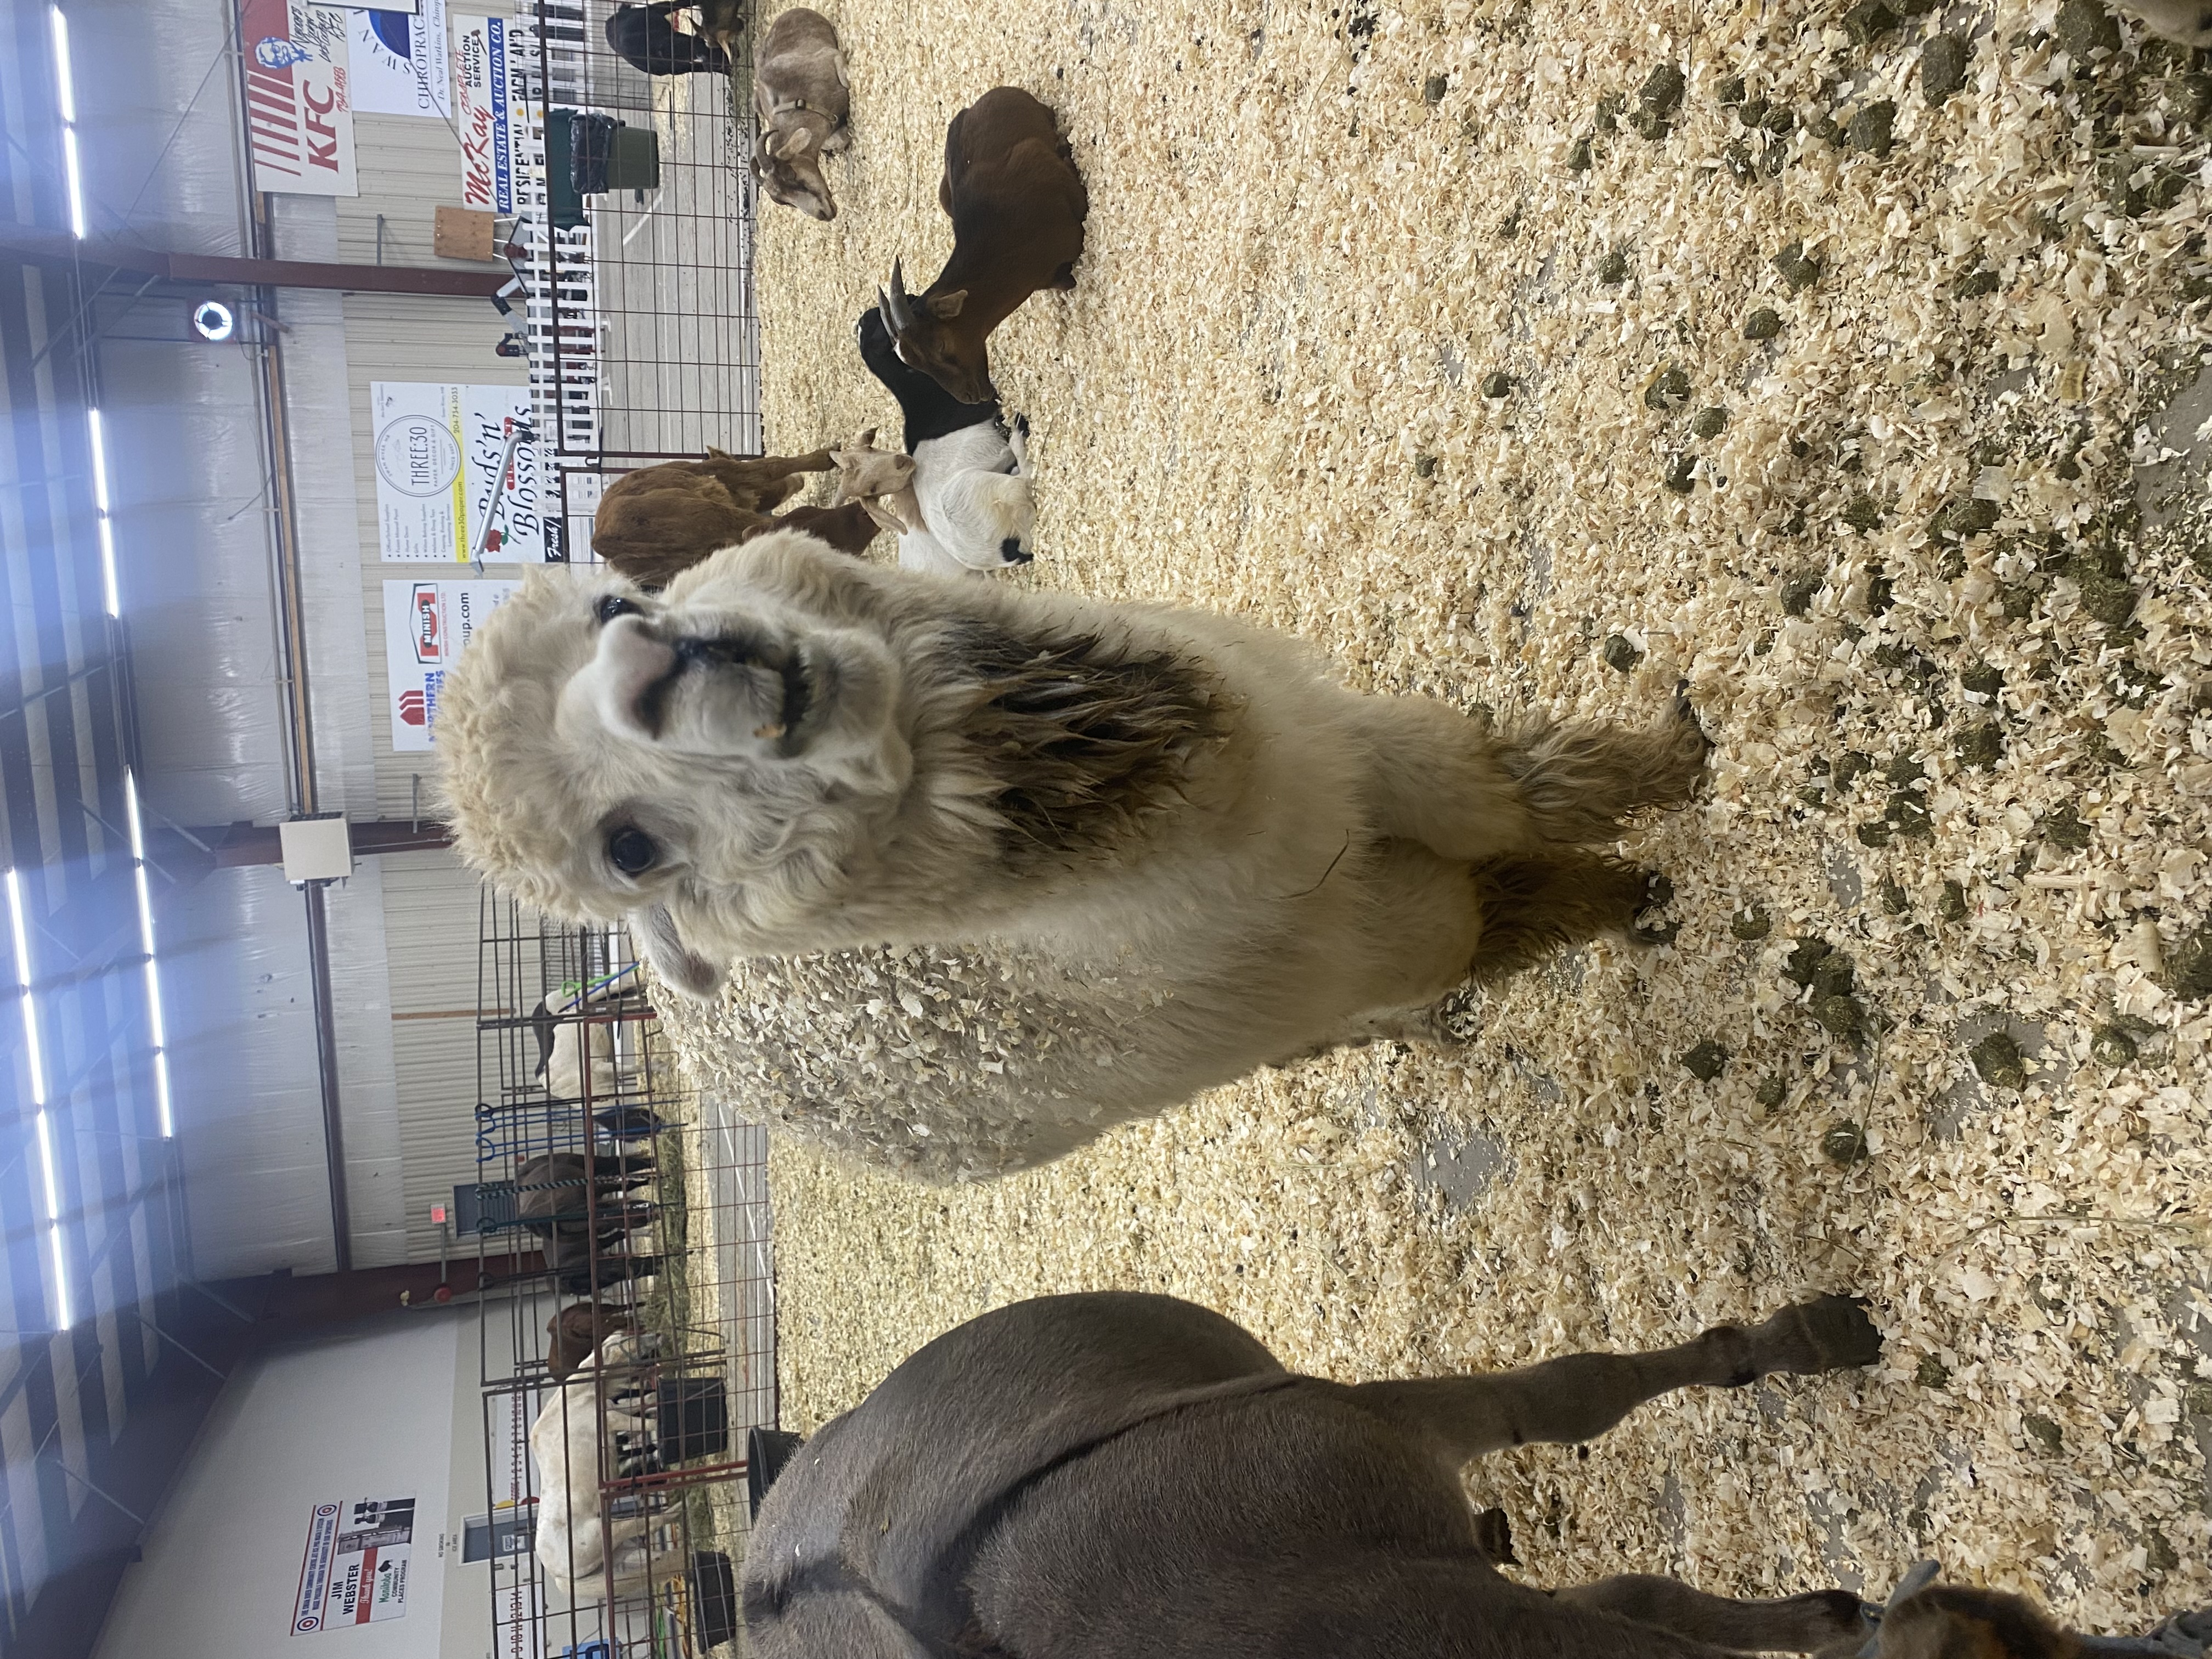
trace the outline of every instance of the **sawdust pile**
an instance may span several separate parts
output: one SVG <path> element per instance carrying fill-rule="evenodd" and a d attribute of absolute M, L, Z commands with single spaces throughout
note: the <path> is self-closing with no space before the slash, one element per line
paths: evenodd
<path fill-rule="evenodd" d="M 1035 425 L 1040 583 L 1225 608 L 1322 641 L 1369 687 L 1639 720 L 1684 676 L 1717 743 L 1710 796 L 1637 844 L 1675 881 L 1670 946 L 1596 946 L 1491 1000 L 1480 1039 L 1453 1054 L 1375 1049 L 1258 1077 L 1036 1174 L 943 1191 L 848 1167 L 787 1136 L 775 1152 L 785 1421 L 811 1427 L 945 1325 L 1017 1296 L 1083 1285 L 1158 1286 L 1222 1308 L 1297 1365 L 1350 1378 L 1520 1362 L 1577 1347 L 1661 1344 L 1821 1286 L 1873 1297 L 1890 1340 L 1877 1373 L 1666 1401 L 1591 1449 L 1496 1457 L 1470 1483 L 1512 1514 L 1528 1577 L 1554 1583 L 1635 1568 L 1742 1594 L 1891 1580 L 1923 1552 L 1959 1577 L 2039 1591 L 2089 1628 L 2144 1627 L 2147 1612 L 2212 1600 L 2204 1448 L 2212 1439 L 2212 1315 L 2203 1247 L 2212 1082 L 2212 634 L 2208 629 L 2207 66 L 2080 0 L 1951 6 L 1549 1 L 1348 8 L 852 0 L 833 9 L 854 70 L 854 136 L 830 225 L 765 208 L 759 273 L 770 447 L 788 450 L 896 418 L 851 345 L 852 322 L 901 252 L 918 289 L 950 246 L 935 197 L 945 120 L 996 81 L 1025 86 L 1060 110 L 1093 203 L 1077 290 L 1032 300 L 993 340 L 1000 390 Z M 759 1046 L 804 1047 L 804 1010 L 772 994 L 682 1026 L 699 1078 L 744 1100 Z M 810 996 L 866 995 L 852 963 L 808 966 Z"/>

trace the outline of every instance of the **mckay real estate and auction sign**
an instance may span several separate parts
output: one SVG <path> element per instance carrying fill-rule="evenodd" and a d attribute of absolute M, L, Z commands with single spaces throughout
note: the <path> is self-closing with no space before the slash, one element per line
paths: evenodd
<path fill-rule="evenodd" d="M 410 1497 L 321 1501 L 312 1509 L 291 1628 L 297 1636 L 404 1616 L 415 1499 Z"/>
<path fill-rule="evenodd" d="M 430 750 L 438 698 L 447 672 L 480 622 L 521 586 L 514 580 L 386 580 L 384 585 L 385 635 L 392 746 L 397 752 Z"/>
<path fill-rule="evenodd" d="M 467 563 L 495 497 L 501 507 L 483 555 L 488 561 L 541 562 L 548 557 L 538 457 L 533 443 L 519 445 L 501 474 L 511 423 L 528 418 L 529 393 L 524 386 L 374 381 L 369 395 L 380 546 L 385 562 Z"/>
<path fill-rule="evenodd" d="M 526 107 L 526 88 L 513 31 L 503 18 L 475 16 L 459 20 L 454 33 L 453 60 L 457 128 L 462 159 L 462 206 L 507 216 L 516 212 L 516 168 L 520 140 Z"/>
<path fill-rule="evenodd" d="M 290 0 L 245 0 L 242 15 L 246 67 L 248 125 L 255 188 L 266 191 L 350 197 L 358 194 L 355 162 L 347 14 Z"/>

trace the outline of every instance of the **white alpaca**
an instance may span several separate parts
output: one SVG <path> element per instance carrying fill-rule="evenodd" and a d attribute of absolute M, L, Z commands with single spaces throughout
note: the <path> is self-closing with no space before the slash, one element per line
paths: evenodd
<path fill-rule="evenodd" d="M 1143 981 L 1140 1006 L 1114 1016 L 1118 1058 L 1046 1101 L 1018 1090 L 994 1133 L 1033 1162 L 1257 1066 L 1339 1042 L 1429 1029 L 1427 1009 L 1468 979 L 1492 980 L 1631 917 L 1644 902 L 1644 873 L 1582 846 L 1615 839 L 1627 814 L 1688 795 L 1706 744 L 1680 702 L 1649 731 L 1532 721 L 1504 734 L 1431 700 L 1352 693 L 1303 645 L 1216 616 L 939 580 L 847 558 L 805 535 L 784 532 L 718 552 L 653 596 L 610 574 L 538 572 L 482 626 L 445 683 L 438 732 L 457 847 L 473 865 L 542 909 L 578 917 L 638 918 L 642 945 L 664 977 L 697 997 L 714 993 L 730 959 L 878 945 L 1012 941 L 1086 984 Z"/>

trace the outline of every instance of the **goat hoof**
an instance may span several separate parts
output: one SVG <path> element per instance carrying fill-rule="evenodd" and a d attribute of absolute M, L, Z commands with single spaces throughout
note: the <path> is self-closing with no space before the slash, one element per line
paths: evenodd
<path fill-rule="evenodd" d="M 1806 1373 L 1863 1367 L 1875 1363 L 1881 1356 L 1883 1338 L 1867 1312 L 1870 1304 L 1863 1298 L 1827 1294 L 1785 1310 L 1776 1318 L 1787 1323 L 1800 1351 L 1788 1357 L 1787 1369 Z"/>

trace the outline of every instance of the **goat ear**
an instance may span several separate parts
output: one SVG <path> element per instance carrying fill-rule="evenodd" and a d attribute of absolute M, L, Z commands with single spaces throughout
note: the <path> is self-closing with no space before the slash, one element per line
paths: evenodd
<path fill-rule="evenodd" d="M 939 320 L 947 320 L 957 317 L 962 310 L 966 295 L 966 290 L 957 290 L 950 293 L 929 297 L 923 303 L 932 317 Z"/>
<path fill-rule="evenodd" d="M 637 947 L 657 975 L 676 990 L 695 1000 L 708 1000 L 719 993 L 723 979 L 722 970 L 687 949 L 667 907 L 656 905 L 632 915 L 631 931 Z"/>
<path fill-rule="evenodd" d="M 781 131 L 770 130 L 762 136 L 761 150 L 772 158 L 781 158 L 787 151 L 787 135 Z"/>
<path fill-rule="evenodd" d="M 793 130 L 789 135 L 781 154 L 787 157 L 795 157 L 804 155 L 811 145 L 813 136 L 810 130 L 804 128 Z"/>

